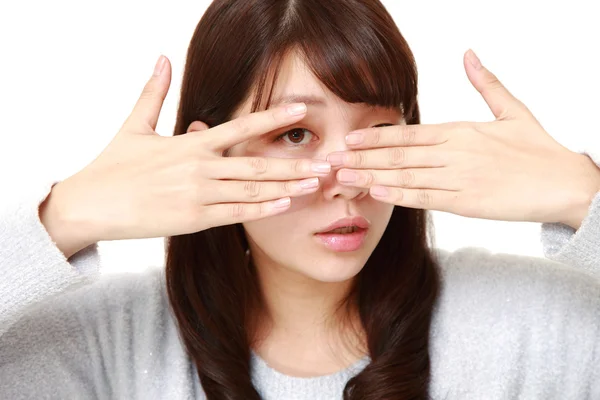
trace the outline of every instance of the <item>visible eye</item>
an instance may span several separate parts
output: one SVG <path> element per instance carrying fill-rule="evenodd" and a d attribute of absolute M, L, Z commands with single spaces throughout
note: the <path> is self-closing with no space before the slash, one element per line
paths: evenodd
<path fill-rule="evenodd" d="M 291 130 L 284 133 L 276 138 L 275 141 L 280 141 L 282 140 L 288 144 L 292 146 L 298 146 L 305 145 L 311 142 L 314 136 L 311 132 L 306 129 L 302 128 L 296 128 Z"/>

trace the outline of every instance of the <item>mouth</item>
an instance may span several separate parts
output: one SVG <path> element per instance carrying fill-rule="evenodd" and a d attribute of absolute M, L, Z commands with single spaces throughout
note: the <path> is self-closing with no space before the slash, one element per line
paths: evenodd
<path fill-rule="evenodd" d="M 318 241 L 330 250 L 337 252 L 346 252 L 355 251 L 361 248 L 367 235 L 370 224 L 364 217 L 358 216 L 348 218 L 343 218 L 336 221 L 315 234 Z"/>
<path fill-rule="evenodd" d="M 328 233 L 347 234 L 356 232 L 361 229 L 363 229 L 353 225 L 351 226 L 347 226 L 334 229 L 323 233 Z"/>

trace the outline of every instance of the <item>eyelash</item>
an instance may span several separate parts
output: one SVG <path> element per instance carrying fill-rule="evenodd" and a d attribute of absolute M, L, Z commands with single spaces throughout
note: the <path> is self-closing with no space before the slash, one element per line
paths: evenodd
<path fill-rule="evenodd" d="M 311 135 L 315 136 L 312 132 L 305 128 L 294 128 L 292 129 L 287 131 L 277 136 L 273 141 L 274 142 L 279 142 L 284 141 L 284 137 L 290 133 L 297 130 L 308 131 Z M 387 123 L 383 123 L 381 124 L 376 125 L 373 127 L 386 126 L 393 126 L 393 124 Z M 288 145 L 292 147 L 296 147 L 303 146 L 302 144 L 291 145 L 286 143 Z"/>
<path fill-rule="evenodd" d="M 287 131 L 283 133 L 275 138 L 274 142 L 279 142 L 284 141 L 284 137 L 290 133 L 298 130 L 305 131 L 309 132 L 311 135 L 316 136 L 306 128 L 294 128 L 292 129 Z M 298 144 L 293 144 L 285 143 L 289 146 L 294 147 L 298 146 L 302 146 L 304 145 Z"/>

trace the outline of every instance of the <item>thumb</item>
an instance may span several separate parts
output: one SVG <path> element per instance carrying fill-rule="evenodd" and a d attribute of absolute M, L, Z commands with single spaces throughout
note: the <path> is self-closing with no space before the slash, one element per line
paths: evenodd
<path fill-rule="evenodd" d="M 170 63 L 167 57 L 161 55 L 156 64 L 153 75 L 146 84 L 133 110 L 127 121 L 139 126 L 149 126 L 155 130 L 163 103 L 169 89 L 171 78 L 171 68 Z"/>
<path fill-rule="evenodd" d="M 515 118 L 524 114 L 528 114 L 529 112 L 525 105 L 513 96 L 498 79 L 495 75 L 482 65 L 479 59 L 473 51 L 469 49 L 465 54 L 463 62 L 469 80 L 475 88 L 482 96 L 496 118 L 502 120 Z"/>

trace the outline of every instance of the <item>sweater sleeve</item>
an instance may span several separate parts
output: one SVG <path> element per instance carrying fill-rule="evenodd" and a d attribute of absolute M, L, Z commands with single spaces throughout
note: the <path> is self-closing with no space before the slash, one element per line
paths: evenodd
<path fill-rule="evenodd" d="M 0 336 L 33 305 L 65 291 L 93 282 L 99 278 L 100 261 L 96 244 L 87 247 L 67 259 L 52 240 L 39 217 L 39 206 L 47 197 L 56 180 L 41 185 L 23 194 L 0 212 Z"/>
<path fill-rule="evenodd" d="M 600 192 L 598 192 L 591 203 L 588 213 L 578 231 L 564 224 L 558 223 L 546 223 L 542 224 L 541 233 L 541 239 L 545 256 L 549 259 L 573 266 L 592 273 L 596 276 L 600 278 Z M 600 168 L 600 152 L 596 151 L 583 151 L 582 153 L 588 155 Z"/>

